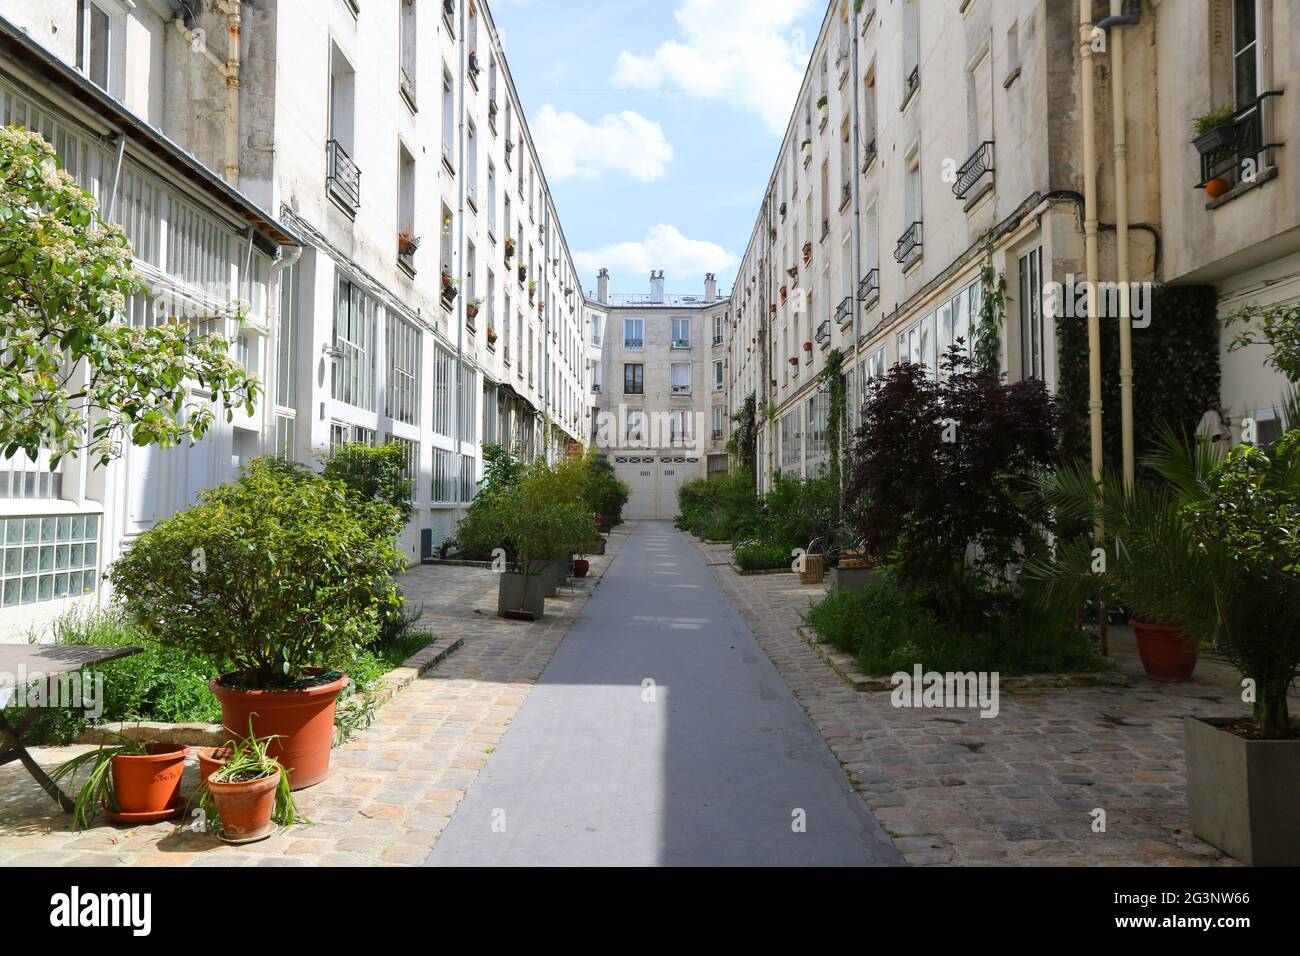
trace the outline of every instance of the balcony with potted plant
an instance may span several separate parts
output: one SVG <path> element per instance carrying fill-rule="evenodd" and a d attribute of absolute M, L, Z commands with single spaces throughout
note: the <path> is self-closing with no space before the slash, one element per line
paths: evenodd
<path fill-rule="evenodd" d="M 421 238 L 413 233 L 413 229 L 409 226 L 402 229 L 398 236 L 397 250 L 399 263 L 408 274 L 415 275 L 414 257 L 421 244 Z"/>
<path fill-rule="evenodd" d="M 454 303 L 459 294 L 459 290 L 460 280 L 444 270 L 441 276 L 441 291 L 440 296 L 443 307 L 449 310 L 454 306 Z"/>
<path fill-rule="evenodd" d="M 1209 110 L 1193 120 L 1193 145 L 1199 156 L 1201 177 L 1195 188 L 1203 188 L 1212 208 L 1231 197 L 1277 175 L 1272 163 L 1272 151 L 1284 144 L 1265 141 L 1268 128 L 1266 110 L 1270 109 L 1273 99 L 1282 95 L 1281 91 L 1267 91 L 1239 108 L 1227 103 Z"/>

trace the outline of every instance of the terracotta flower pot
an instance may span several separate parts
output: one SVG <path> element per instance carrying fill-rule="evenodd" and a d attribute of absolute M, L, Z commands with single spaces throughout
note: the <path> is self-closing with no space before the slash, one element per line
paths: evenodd
<path fill-rule="evenodd" d="M 221 703 L 223 723 L 227 733 L 237 740 L 248 736 L 251 716 L 253 735 L 257 737 L 275 736 L 268 746 L 268 753 L 280 762 L 289 774 L 292 790 L 301 790 L 320 782 L 327 775 L 334 728 L 335 701 L 349 678 L 343 676 L 330 683 L 297 690 L 246 690 L 223 686 L 222 681 L 234 674 L 212 681 L 210 687 Z"/>
<path fill-rule="evenodd" d="M 573 573 L 575 578 L 585 578 L 589 571 L 590 565 L 588 559 L 574 559 L 573 566 Z"/>
<path fill-rule="evenodd" d="M 1205 191 L 1208 198 L 1212 200 L 1218 198 L 1228 192 L 1230 188 L 1228 181 L 1220 177 L 1216 177 L 1208 181 L 1205 186 Z"/>
<path fill-rule="evenodd" d="M 245 781 L 209 781 L 209 787 L 221 821 L 221 839 L 231 843 L 246 843 L 256 841 L 270 835 L 277 788 L 281 779 L 278 770 L 267 776 Z"/>
<path fill-rule="evenodd" d="M 230 754 L 229 748 L 204 747 L 198 750 L 199 779 L 201 783 L 206 780 L 226 763 Z"/>
<path fill-rule="evenodd" d="M 132 814 L 161 812 L 177 804 L 184 762 L 190 748 L 180 744 L 155 743 L 147 745 L 147 755 L 116 755 L 111 758 L 111 769 L 114 792 L 118 803 L 124 813 Z"/>
<path fill-rule="evenodd" d="M 1154 680 L 1169 682 L 1178 682 L 1190 680 L 1198 659 L 1198 649 L 1195 642 L 1174 627 L 1165 625 L 1144 623 L 1135 619 L 1132 623 L 1137 640 L 1140 659 L 1147 674 Z"/>

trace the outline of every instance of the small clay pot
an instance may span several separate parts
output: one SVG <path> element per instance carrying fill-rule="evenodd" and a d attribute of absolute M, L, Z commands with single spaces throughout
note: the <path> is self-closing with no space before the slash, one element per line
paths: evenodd
<path fill-rule="evenodd" d="M 270 775 L 246 781 L 227 781 L 209 780 L 208 786 L 214 800 L 221 823 L 221 840 L 230 843 L 245 843 L 257 841 L 270 835 L 276 794 L 280 782 L 281 772 L 277 770 Z"/>

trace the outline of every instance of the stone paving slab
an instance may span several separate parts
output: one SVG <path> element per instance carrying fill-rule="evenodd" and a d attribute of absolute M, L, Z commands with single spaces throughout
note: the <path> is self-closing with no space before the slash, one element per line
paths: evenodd
<path fill-rule="evenodd" d="M 877 815 L 908 862 L 919 865 L 1235 865 L 1235 861 L 1192 835 L 1188 818 L 1182 736 L 1184 717 L 1240 715 L 1239 676 L 1225 661 L 1203 657 L 1191 683 L 1162 684 L 1145 677 L 1127 628 L 1111 629 L 1112 655 L 1129 686 L 1003 688 L 999 716 L 982 719 L 975 710 L 893 708 L 889 695 L 852 690 L 796 632 L 809 605 L 826 593 L 827 584 L 801 585 L 796 576 L 739 576 L 730 567 L 728 546 L 698 544 L 719 583 L 827 741 L 860 795 Z M 1106 811 L 1106 832 L 1093 832 L 1094 809 Z"/>
<path fill-rule="evenodd" d="M 460 651 L 411 681 L 405 689 L 377 711 L 375 723 L 332 753 L 330 775 L 320 784 L 296 795 L 300 806 L 313 824 L 282 830 L 263 842 L 236 848 L 172 822 L 132 827 L 113 825 L 103 816 L 86 832 L 71 831 L 66 818 L 19 764 L 0 767 L 0 866 L 411 866 L 424 861 L 457 805 L 494 750 L 531 689 L 630 532 L 628 525 L 613 529 L 605 556 L 591 556 L 591 573 L 547 601 L 545 618 L 535 623 L 497 619 L 497 575 L 474 567 L 417 566 L 401 580 L 411 608 L 423 607 L 421 625 L 438 636 L 437 648 L 464 641 Z M 32 752 L 48 770 L 87 746 L 32 748 Z M 190 757 L 182 792 L 191 793 L 197 783 L 196 758 Z"/>

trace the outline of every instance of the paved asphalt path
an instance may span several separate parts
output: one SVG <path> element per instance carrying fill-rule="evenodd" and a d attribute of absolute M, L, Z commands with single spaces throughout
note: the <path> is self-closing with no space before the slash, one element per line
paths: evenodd
<path fill-rule="evenodd" d="M 851 789 L 837 762 L 688 539 L 667 522 L 641 522 L 636 526 L 449 823 L 426 865 L 900 865 L 901 859 L 871 813 Z"/>

